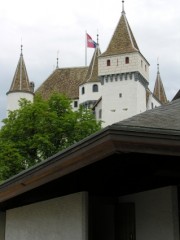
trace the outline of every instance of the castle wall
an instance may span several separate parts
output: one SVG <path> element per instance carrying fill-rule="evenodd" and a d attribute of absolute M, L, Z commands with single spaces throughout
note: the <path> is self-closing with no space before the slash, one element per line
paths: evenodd
<path fill-rule="evenodd" d="M 13 111 L 17 109 L 19 109 L 19 100 L 23 98 L 29 101 L 33 102 L 34 95 L 32 93 L 17 91 L 18 92 L 14 92 L 8 93 L 7 100 L 7 111 L 9 110 Z"/>
<path fill-rule="evenodd" d="M 106 57 L 99 57 L 98 67 L 99 75 L 100 76 L 108 75 L 112 74 L 116 74 L 128 72 L 133 72 L 138 71 L 148 82 L 149 80 L 149 65 L 142 55 L 138 52 L 136 53 L 131 53 L 123 54 L 115 56 L 114 55 Z M 107 60 L 110 60 L 110 66 L 107 66 Z M 130 58 L 129 59 L 129 63 L 126 63 L 126 57 Z"/>

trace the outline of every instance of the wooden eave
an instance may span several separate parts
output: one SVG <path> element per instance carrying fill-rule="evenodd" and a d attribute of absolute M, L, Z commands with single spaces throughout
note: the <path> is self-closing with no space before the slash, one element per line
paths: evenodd
<path fill-rule="evenodd" d="M 176 156 L 180 156 L 180 131 L 154 129 L 137 127 L 121 126 L 114 126 L 112 125 L 89 137 L 61 152 L 53 156 L 41 163 L 13 177 L 0 185 L 0 204 L 24 193 L 67 175 L 110 156 L 116 153 L 120 154 L 133 153 L 139 153 L 163 155 Z"/>

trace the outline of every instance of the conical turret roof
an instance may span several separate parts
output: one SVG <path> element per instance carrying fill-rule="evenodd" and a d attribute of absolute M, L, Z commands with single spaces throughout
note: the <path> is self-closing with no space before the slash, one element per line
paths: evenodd
<path fill-rule="evenodd" d="M 137 44 L 134 36 L 131 29 L 129 24 L 127 20 L 125 12 L 123 7 L 123 10 L 119 21 L 113 35 L 109 44 L 106 51 L 100 56 L 104 56 L 113 55 L 128 53 L 135 52 L 139 51 L 139 48 Z"/>
<path fill-rule="evenodd" d="M 167 103 L 167 99 L 164 88 L 160 75 L 159 69 L 159 65 L 158 63 L 158 68 L 156 80 L 154 88 L 153 94 L 162 104 L 166 104 Z"/>
<path fill-rule="evenodd" d="M 30 85 L 29 78 L 27 72 L 26 67 L 23 56 L 22 51 L 22 45 L 21 47 L 21 52 L 20 56 L 15 73 L 13 79 L 11 86 L 8 93 L 13 92 L 21 91 L 22 92 L 32 92 L 33 94 L 33 86 Z"/>
<path fill-rule="evenodd" d="M 96 48 L 93 55 L 90 65 L 88 69 L 88 70 L 85 80 L 84 79 L 83 83 L 92 82 L 97 82 L 99 81 L 98 76 L 98 57 L 101 53 L 100 49 L 99 48 L 99 44 L 97 44 Z"/>

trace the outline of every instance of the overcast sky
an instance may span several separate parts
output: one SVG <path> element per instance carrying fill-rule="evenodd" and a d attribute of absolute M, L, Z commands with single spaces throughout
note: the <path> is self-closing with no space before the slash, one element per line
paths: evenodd
<path fill-rule="evenodd" d="M 107 47 L 121 15 L 122 7 L 122 0 L 75 0 L 68 0 L 64 1 L 54 0 L 33 0 L 29 1 L 21 0 L 0 0 L 0 30 L 1 34 L 0 41 L 0 120 L 6 117 L 6 108 L 7 100 L 6 93 L 10 87 L 20 55 L 20 45 L 23 44 L 23 54 L 30 81 L 34 81 L 36 89 L 43 83 L 56 67 L 56 61 L 58 51 L 59 53 L 59 67 L 68 67 L 81 66 L 85 65 L 85 31 L 96 41 L 96 36 L 98 31 L 101 52 L 105 51 Z M 152 92 L 153 90 L 157 72 L 157 59 L 159 59 L 160 69 L 160 73 L 168 99 L 171 100 L 180 88 L 180 16 L 179 12 L 180 6 L 180 0 L 125 0 L 125 10 L 127 18 L 141 52 L 150 64 L 150 82 L 149 87 Z M 87 48 L 88 63 L 90 62 L 94 49 Z"/>

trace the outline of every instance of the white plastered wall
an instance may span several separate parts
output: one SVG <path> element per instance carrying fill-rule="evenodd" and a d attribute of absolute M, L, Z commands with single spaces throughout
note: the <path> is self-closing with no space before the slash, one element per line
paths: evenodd
<path fill-rule="evenodd" d="M 78 193 L 37 203 L 13 209 L 7 211 L 6 216 L 6 227 L 5 240 L 69 240 L 87 240 L 87 226 L 86 222 L 87 216 L 86 217 L 87 211 L 87 197 L 85 192 L 83 193 Z"/>
<path fill-rule="evenodd" d="M 146 92 L 144 86 L 138 81 L 127 79 L 129 80 L 121 80 L 123 81 L 118 80 L 117 82 L 113 81 L 109 81 L 102 86 L 102 120 L 104 121 L 103 125 L 104 127 L 123 120 L 145 111 L 146 111 Z M 122 95 L 120 98 L 120 94 Z"/>
<path fill-rule="evenodd" d="M 104 75 L 115 74 L 131 72 L 135 72 L 137 71 L 141 73 L 144 78 L 148 81 L 149 81 L 149 65 L 142 55 L 138 52 L 134 53 L 130 53 L 126 54 L 116 55 L 105 57 L 99 57 L 98 66 L 98 75 L 100 76 Z M 125 62 L 125 58 L 128 57 L 129 57 L 129 64 L 126 64 Z M 111 61 L 111 65 L 109 66 L 107 66 L 107 60 L 109 60 Z"/>
<path fill-rule="evenodd" d="M 79 104 L 81 104 L 87 101 L 92 100 L 98 100 L 101 96 L 101 83 L 99 82 L 92 82 L 94 83 L 89 82 L 91 83 L 86 83 L 80 86 L 79 89 Z M 93 92 L 93 85 L 98 85 L 98 92 Z M 82 89 L 84 87 L 85 92 L 86 93 L 82 94 Z"/>
<path fill-rule="evenodd" d="M 34 95 L 32 93 L 24 92 L 12 92 L 8 94 L 7 97 L 7 111 L 9 110 L 13 111 L 19 109 L 19 100 L 23 98 L 28 100 L 29 101 L 33 102 Z"/>
<path fill-rule="evenodd" d="M 179 240 L 179 227 L 178 206 L 177 189 L 174 185 L 173 187 L 166 187 L 154 190 L 143 192 L 122 197 L 118 198 L 120 202 L 135 202 L 136 229 L 136 240 Z"/>

